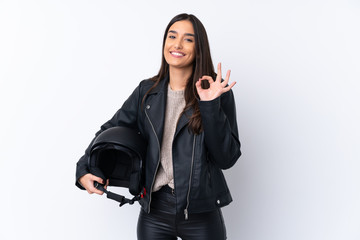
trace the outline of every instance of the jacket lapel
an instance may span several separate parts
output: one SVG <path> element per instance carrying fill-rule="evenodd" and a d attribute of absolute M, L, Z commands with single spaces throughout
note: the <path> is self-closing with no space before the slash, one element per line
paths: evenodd
<path fill-rule="evenodd" d="M 160 144 L 161 144 L 162 140 L 164 126 L 165 112 L 167 96 L 167 92 L 168 78 L 164 78 L 166 79 L 161 80 L 157 87 L 154 88 L 148 95 L 145 101 L 145 110 L 148 115 L 150 122 L 153 126 L 157 136 Z"/>
<path fill-rule="evenodd" d="M 185 113 L 181 115 L 178 121 L 176 129 L 174 136 L 174 139 L 180 131 L 189 123 L 189 119 L 193 112 L 193 111 L 194 110 L 190 109 L 185 112 Z"/>
<path fill-rule="evenodd" d="M 167 88 L 169 79 L 166 77 L 160 82 L 158 86 L 153 89 L 148 95 L 145 102 L 146 111 L 149 116 L 150 120 L 153 125 L 158 138 L 161 145 L 163 135 L 165 116 L 167 97 Z M 189 117 L 193 114 L 193 110 L 189 108 L 185 113 L 181 115 L 178 121 L 174 137 L 175 138 L 182 129 L 187 126 L 189 121 Z"/>

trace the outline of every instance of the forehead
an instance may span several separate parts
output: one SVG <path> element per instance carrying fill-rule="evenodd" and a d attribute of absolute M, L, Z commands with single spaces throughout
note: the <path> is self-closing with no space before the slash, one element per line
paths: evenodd
<path fill-rule="evenodd" d="M 179 34 L 194 34 L 194 31 L 192 23 L 188 20 L 181 20 L 183 21 L 178 21 L 176 22 L 169 28 L 169 32 L 175 32 Z"/>

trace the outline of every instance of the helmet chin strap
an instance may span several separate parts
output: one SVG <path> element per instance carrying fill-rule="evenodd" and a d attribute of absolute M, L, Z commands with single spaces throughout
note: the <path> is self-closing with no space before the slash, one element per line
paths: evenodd
<path fill-rule="evenodd" d="M 123 196 L 106 190 L 104 186 L 104 185 L 101 184 L 95 181 L 94 183 L 94 187 L 103 192 L 106 193 L 107 197 L 108 198 L 116 201 L 120 203 L 120 207 L 127 203 L 131 205 L 136 201 L 139 201 L 141 198 L 143 194 L 140 194 L 131 199 L 126 198 Z"/>

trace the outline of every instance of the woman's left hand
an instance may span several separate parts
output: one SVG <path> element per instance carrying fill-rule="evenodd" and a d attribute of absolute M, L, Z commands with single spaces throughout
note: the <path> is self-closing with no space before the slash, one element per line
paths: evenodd
<path fill-rule="evenodd" d="M 223 82 L 221 82 L 222 78 L 221 69 L 221 63 L 218 63 L 217 70 L 217 76 L 215 82 L 212 77 L 208 76 L 202 76 L 196 83 L 196 88 L 201 101 L 209 101 L 221 96 L 221 94 L 226 92 L 230 90 L 236 83 L 237 82 L 232 82 L 230 85 L 226 86 L 228 84 L 230 75 L 230 70 L 228 70 L 225 78 Z M 206 89 L 201 88 L 201 81 L 203 80 L 208 80 L 210 87 Z"/>

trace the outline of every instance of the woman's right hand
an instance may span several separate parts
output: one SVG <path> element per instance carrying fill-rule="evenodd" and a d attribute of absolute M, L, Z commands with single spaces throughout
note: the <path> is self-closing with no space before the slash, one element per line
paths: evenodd
<path fill-rule="evenodd" d="M 90 195 L 91 194 L 95 193 L 101 195 L 105 192 L 98 190 L 98 189 L 94 187 L 94 181 L 95 181 L 101 184 L 105 184 L 103 179 L 100 178 L 90 173 L 89 173 L 79 178 L 79 182 L 87 191 Z M 108 184 L 108 180 L 104 188 L 106 189 L 106 188 Z"/>

